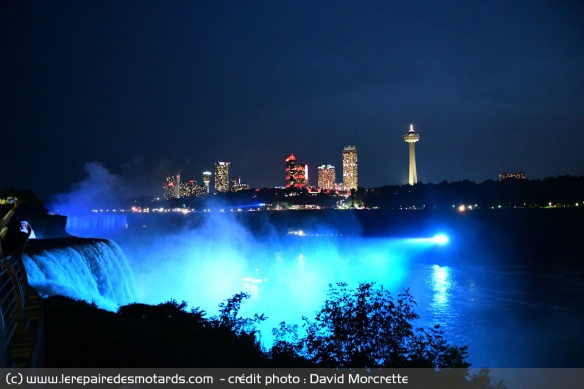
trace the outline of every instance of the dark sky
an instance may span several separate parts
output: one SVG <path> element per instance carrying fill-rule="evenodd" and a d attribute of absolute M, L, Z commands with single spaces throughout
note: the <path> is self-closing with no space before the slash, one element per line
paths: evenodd
<path fill-rule="evenodd" d="M 0 165 L 0 188 L 31 189 L 41 196 L 64 192 L 87 177 L 86 164 L 101 165 L 135 194 L 160 194 L 165 175 L 181 172 L 183 178 L 199 179 L 218 160 L 231 162 L 230 175 L 238 175 L 253 187 L 284 186 L 284 159 L 293 152 L 299 161 L 310 165 L 310 179 L 315 185 L 317 165 L 335 164 L 340 182 L 342 146 L 355 145 L 359 153 L 359 185 L 367 188 L 408 182 L 408 149 L 403 137 L 412 122 L 422 138 L 416 146 L 419 181 L 426 182 L 496 179 L 501 171 L 524 171 L 529 179 L 584 174 L 584 4 L 580 1 L 330 1 L 112 1 L 39 1 L 3 0 L 0 4 L 0 129 L 3 161 Z"/>

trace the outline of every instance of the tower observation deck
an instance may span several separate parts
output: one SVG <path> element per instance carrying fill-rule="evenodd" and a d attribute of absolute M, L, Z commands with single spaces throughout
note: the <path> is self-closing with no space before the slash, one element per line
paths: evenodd
<path fill-rule="evenodd" d="M 420 135 L 414 131 L 412 123 L 408 132 L 408 133 L 404 135 L 404 141 L 409 143 L 409 184 L 413 185 L 417 183 L 417 176 L 415 156 L 415 143 L 419 141 Z"/>

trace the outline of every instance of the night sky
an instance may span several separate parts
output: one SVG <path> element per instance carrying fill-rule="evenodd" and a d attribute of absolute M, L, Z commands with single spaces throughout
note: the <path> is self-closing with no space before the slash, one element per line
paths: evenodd
<path fill-rule="evenodd" d="M 165 176 L 177 173 L 200 181 L 203 170 L 212 170 L 215 161 L 231 161 L 230 176 L 239 176 L 252 187 L 284 186 L 285 158 L 291 153 L 309 166 L 311 184 L 316 184 L 316 167 L 325 163 L 337 166 L 337 181 L 341 181 L 342 148 L 347 145 L 356 145 L 359 155 L 359 185 L 367 188 L 407 183 L 408 173 L 408 146 L 402 139 L 412 122 L 422 138 L 416 145 L 418 179 L 427 184 L 468 179 L 477 183 L 497 178 L 500 172 L 524 171 L 529 179 L 584 174 L 584 4 L 580 1 L 325 1 L 49 1 L 3 0 L 0 4 L 0 129 L 3 161 L 0 165 L 0 188 L 31 189 L 40 196 L 63 193 L 88 177 L 87 166 L 102 166 L 133 194 L 160 195 Z"/>

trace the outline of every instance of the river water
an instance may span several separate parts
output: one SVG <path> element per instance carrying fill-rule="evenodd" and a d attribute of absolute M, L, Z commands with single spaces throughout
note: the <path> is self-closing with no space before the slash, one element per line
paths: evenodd
<path fill-rule="evenodd" d="M 584 325 L 584 240 L 581 211 L 541 210 L 486 210 L 465 213 L 420 211 L 296 212 L 219 213 L 203 216 L 128 215 L 126 229 L 102 234 L 117 241 L 127 256 L 135 276 L 139 301 L 154 304 L 174 299 L 205 310 L 209 316 L 216 314 L 218 303 L 243 290 L 252 296 L 244 305 L 243 314 L 264 313 L 270 318 L 261 327 L 264 345 L 271 342 L 270 330 L 280 322 L 299 323 L 302 315 L 312 318 L 325 299 L 328 285 L 341 281 L 355 287 L 359 282 L 377 282 L 396 296 L 407 287 L 417 302 L 416 311 L 421 317 L 415 325 L 426 327 L 439 323 L 451 343 L 469 346 L 469 359 L 473 367 L 584 367 L 584 341 L 580 335 Z M 439 234 L 449 236 L 447 244 L 431 239 Z M 69 231 L 81 235 L 97 235 L 98 231 Z"/>

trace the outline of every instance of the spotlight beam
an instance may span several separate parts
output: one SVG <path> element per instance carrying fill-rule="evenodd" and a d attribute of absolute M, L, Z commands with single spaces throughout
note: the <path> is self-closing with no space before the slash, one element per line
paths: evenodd
<path fill-rule="evenodd" d="M 446 245 L 449 241 L 449 239 L 447 235 L 443 234 L 439 234 L 429 238 L 414 238 L 406 240 L 410 243 L 421 244 L 425 244 Z"/>

